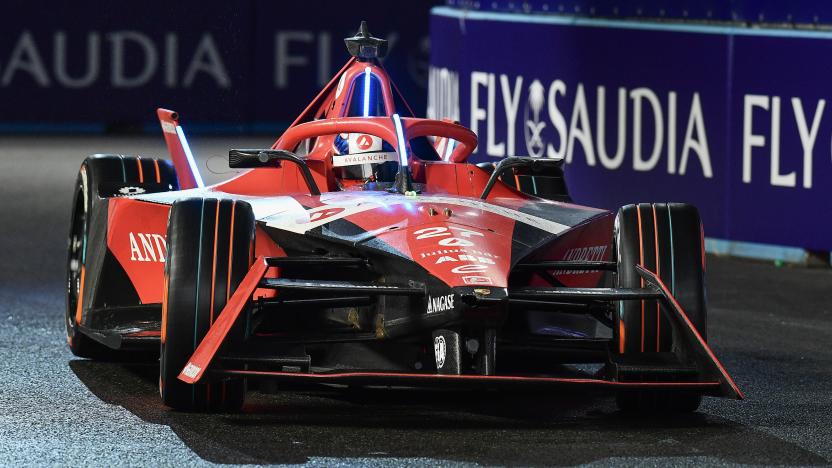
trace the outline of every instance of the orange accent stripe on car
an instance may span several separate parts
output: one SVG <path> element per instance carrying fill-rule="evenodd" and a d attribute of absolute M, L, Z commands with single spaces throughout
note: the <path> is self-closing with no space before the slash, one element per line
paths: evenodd
<path fill-rule="evenodd" d="M 619 352 L 620 354 L 624 354 L 625 350 L 625 328 L 623 320 L 619 320 Z"/>
<path fill-rule="evenodd" d="M 515 181 L 517 190 L 519 191 L 520 189 L 520 183 L 518 175 L 515 172 L 514 177 Z"/>
<path fill-rule="evenodd" d="M 154 165 L 155 169 L 156 183 L 160 183 L 160 170 L 158 160 L 157 158 L 154 158 Z"/>
<path fill-rule="evenodd" d="M 212 271 L 211 290 L 209 314 L 209 325 L 213 324 L 214 318 L 213 312 L 214 310 L 214 300 L 215 292 L 216 272 L 217 250 L 218 223 L 219 217 L 220 201 L 217 199 L 216 208 L 215 220 L 214 241 L 213 256 Z"/>
<path fill-rule="evenodd" d="M 228 266 L 226 297 L 227 302 L 231 294 L 231 288 L 230 286 L 232 274 L 232 259 L 234 236 L 234 227 L 235 215 L 236 199 L 232 203 L 229 246 Z"/>
<path fill-rule="evenodd" d="M 644 266 L 644 257 L 642 235 L 642 220 L 640 210 L 640 205 L 636 205 L 637 212 L 639 247 L 639 265 Z M 641 352 L 644 352 L 645 346 L 644 336 L 645 328 L 645 301 L 641 299 Z M 643 277 L 640 281 L 641 288 L 645 287 Z"/>
<path fill-rule="evenodd" d="M 81 274 L 79 292 L 75 316 L 75 322 L 76 326 L 80 323 L 82 318 L 83 304 L 83 300 L 85 277 L 85 268 L 82 264 L 81 269 Z"/>
<path fill-rule="evenodd" d="M 128 332 L 121 336 L 132 337 L 156 337 L 160 336 L 160 331 L 154 330 L 139 330 L 141 331 Z"/>
<path fill-rule="evenodd" d="M 166 273 L 163 278 L 162 305 L 162 310 L 161 331 L 160 338 L 161 344 L 165 344 L 166 340 L 166 325 L 167 321 L 168 301 L 168 287 L 169 278 Z"/>
<path fill-rule="evenodd" d="M 653 212 L 654 235 L 655 243 L 655 256 L 656 274 L 660 276 L 660 263 L 659 250 L 658 235 L 656 209 L 655 204 L 651 204 Z M 661 315 L 660 307 L 660 302 L 656 300 L 656 352 L 660 352 Z"/>
<path fill-rule="evenodd" d="M 137 162 L 139 178 L 139 183 L 143 183 L 144 181 L 143 174 L 143 170 L 141 162 L 141 157 L 137 155 Z"/>

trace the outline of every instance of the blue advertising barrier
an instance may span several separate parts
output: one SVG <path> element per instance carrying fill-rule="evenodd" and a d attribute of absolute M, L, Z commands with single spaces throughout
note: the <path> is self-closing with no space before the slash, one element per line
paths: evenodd
<path fill-rule="evenodd" d="M 459 8 L 471 10 L 522 13 L 571 15 L 600 18 L 647 19 L 678 21 L 740 22 L 774 24 L 797 24 L 805 26 L 828 25 L 832 22 L 832 4 L 824 0 L 627 0 L 532 0 L 446 0 L 446 5 Z"/>
<path fill-rule="evenodd" d="M 434 2 L 393 2 L 370 0 L 353 7 L 329 1 L 282 2 L 251 0 L 224 2 L 143 0 L 139 2 L 12 0 L 3 4 L 0 28 L 0 130 L 63 129 L 68 131 L 149 126 L 156 129 L 155 108 L 161 106 L 178 110 L 191 131 L 202 125 L 245 130 L 276 130 L 292 121 L 348 58 L 342 38 L 354 35 L 361 20 L 367 20 L 371 33 L 390 40 L 390 54 L 384 63 L 415 110 L 424 110 L 428 54 L 428 11 Z"/>
<path fill-rule="evenodd" d="M 645 23 L 551 16 L 462 11 L 438 6 L 431 15 L 431 61 L 428 112 L 431 117 L 456 119 L 478 133 L 480 144 L 472 159 L 482 161 L 513 155 L 566 158 L 570 190 L 576 202 L 613 209 L 623 204 L 646 201 L 687 201 L 699 206 L 707 237 L 795 247 L 820 251 L 832 251 L 832 114 L 826 103 L 832 81 L 832 34 L 812 31 L 766 30 L 700 25 Z"/>

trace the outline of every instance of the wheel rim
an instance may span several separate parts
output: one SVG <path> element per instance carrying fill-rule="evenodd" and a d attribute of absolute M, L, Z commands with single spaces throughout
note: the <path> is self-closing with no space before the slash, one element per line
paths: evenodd
<path fill-rule="evenodd" d="M 68 334 L 73 335 L 75 324 L 74 314 L 77 308 L 81 292 L 81 269 L 85 260 L 87 213 L 83 193 L 84 188 L 83 183 L 79 180 L 74 197 L 75 201 L 72 213 L 71 223 L 68 241 L 67 278 L 67 308 L 66 315 Z"/>

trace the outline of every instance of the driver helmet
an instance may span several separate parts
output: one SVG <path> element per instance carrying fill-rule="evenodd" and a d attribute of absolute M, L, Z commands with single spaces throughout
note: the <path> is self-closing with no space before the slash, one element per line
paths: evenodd
<path fill-rule="evenodd" d="M 333 166 L 336 177 L 340 179 L 369 181 L 384 180 L 395 176 L 398 159 L 393 147 L 379 137 L 362 133 L 344 133 L 336 135 L 334 142 Z"/>

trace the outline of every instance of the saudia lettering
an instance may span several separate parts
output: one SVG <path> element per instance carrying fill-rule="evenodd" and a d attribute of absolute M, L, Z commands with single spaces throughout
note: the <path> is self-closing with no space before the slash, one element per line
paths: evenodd
<path fill-rule="evenodd" d="M 429 296 L 428 299 L 427 309 L 426 313 L 428 314 L 446 311 L 454 308 L 454 294 L 449 294 L 436 297 Z"/>
<path fill-rule="evenodd" d="M 671 90 L 664 100 L 650 88 L 640 87 L 629 90 L 621 86 L 617 90 L 617 112 L 616 145 L 613 153 L 608 152 L 605 135 L 607 119 L 605 115 L 608 103 L 605 86 L 595 88 L 595 122 L 591 121 L 587 95 L 591 92 L 581 83 L 570 89 L 564 81 L 554 80 L 546 86 L 537 79 L 525 86 L 523 76 L 515 77 L 513 84 L 507 75 L 500 75 L 500 86 L 508 126 L 505 142 L 495 142 L 493 128 L 494 94 L 497 88 L 495 75 L 474 71 L 471 76 L 471 128 L 476 133 L 480 121 L 487 120 L 488 132 L 486 150 L 489 155 L 502 157 L 515 152 L 515 124 L 520 106 L 520 97 L 525 88 L 527 97 L 524 108 L 523 125 L 526 149 L 530 155 L 563 158 L 570 164 L 580 145 L 587 165 L 594 166 L 598 163 L 606 169 L 617 170 L 623 163 L 629 149 L 635 171 L 651 171 L 657 167 L 664 151 L 666 151 L 668 173 L 685 175 L 693 155 L 697 158 L 703 174 L 707 178 L 714 177 L 700 97 L 697 91 L 686 97 L 689 101 L 687 118 L 680 122 L 686 122 L 680 156 L 677 160 L 677 112 L 679 95 Z M 574 94 L 571 114 L 565 114 L 558 100 L 566 97 L 570 93 Z M 632 108 L 631 147 L 627 148 L 628 113 Z M 481 87 L 487 88 L 487 107 L 481 107 L 479 96 Z M 652 121 L 652 142 L 643 140 L 646 126 Z"/>
<path fill-rule="evenodd" d="M 43 88 L 57 87 L 72 89 L 87 88 L 105 83 L 115 88 L 134 88 L 148 85 L 160 79 L 166 88 L 191 88 L 197 81 L 204 80 L 222 89 L 232 88 L 232 80 L 222 54 L 222 45 L 211 33 L 203 32 L 196 43 L 173 32 L 158 34 L 135 30 L 71 32 L 56 31 L 50 35 L 37 34 L 24 29 L 9 48 L 0 48 L 0 87 L 10 87 L 19 83 L 34 83 Z M 290 78 L 299 76 L 298 70 L 314 68 L 318 85 L 324 86 L 331 77 L 330 59 L 333 42 L 330 31 L 293 30 L 275 31 L 273 42 L 273 84 L 276 89 L 288 89 L 295 85 Z M 394 43 L 396 32 L 386 36 Z"/>
<path fill-rule="evenodd" d="M 646 86 L 632 88 L 605 86 L 589 87 L 580 82 L 572 84 L 559 79 L 545 80 L 529 77 L 471 71 L 469 86 L 460 85 L 460 74 L 444 68 L 433 68 L 429 71 L 429 117 L 459 119 L 460 89 L 469 91 L 470 100 L 469 127 L 482 138 L 479 150 L 493 157 L 524 155 L 565 159 L 568 164 L 580 158 L 589 166 L 618 171 L 629 159 L 633 170 L 643 172 L 663 170 L 668 174 L 691 175 L 712 179 L 714 174 L 708 136 L 707 112 L 722 112 L 698 92 L 682 93 L 674 91 L 658 92 Z M 771 186 L 812 188 L 815 184 L 813 167 L 815 162 L 814 153 L 826 105 L 825 99 L 807 101 L 799 97 L 788 97 L 744 94 L 741 109 L 735 109 L 734 115 L 743 117 L 740 123 L 730 122 L 743 132 L 735 136 L 742 142 L 742 183 L 752 184 L 752 164 L 769 165 L 768 182 Z M 797 134 L 799 147 L 781 149 L 781 134 L 784 128 Z M 755 131 L 755 121 L 771 120 L 768 134 Z M 506 125 L 503 140 L 499 139 L 495 126 L 502 116 Z M 781 153 L 802 155 L 802 165 L 797 157 L 781 157 Z M 526 147 L 517 142 L 519 125 Z M 781 159 L 798 159 L 787 164 Z"/>
<path fill-rule="evenodd" d="M 167 251 L 165 237 L 159 234 L 151 233 L 136 233 L 130 232 L 129 237 L 131 256 L 131 261 L 148 262 L 157 262 L 164 263 Z"/>
<path fill-rule="evenodd" d="M 3 57 L 4 51 L 0 51 L 0 58 L 5 58 L 5 66 L 0 75 L 0 87 L 7 87 L 19 81 L 33 81 L 42 87 L 88 88 L 103 80 L 108 80 L 108 84 L 115 88 L 133 88 L 146 85 L 161 75 L 165 86 L 169 88 L 190 88 L 196 80 L 204 76 L 212 81 L 220 88 L 231 88 L 231 80 L 220 53 L 220 49 L 211 34 L 203 33 L 195 47 L 182 47 L 177 33 L 168 33 L 162 37 L 154 38 L 144 32 L 125 30 L 105 33 L 94 30 L 83 37 L 73 35 L 71 39 L 65 32 L 55 32 L 50 39 L 27 31 L 22 32 L 8 54 Z M 109 63 L 110 70 L 103 70 L 102 63 Z M 135 60 L 136 67 L 128 67 L 127 63 Z M 107 62 L 101 59 L 109 51 Z"/>

